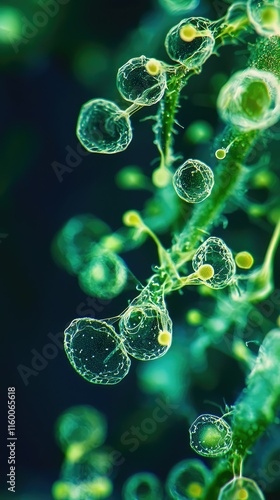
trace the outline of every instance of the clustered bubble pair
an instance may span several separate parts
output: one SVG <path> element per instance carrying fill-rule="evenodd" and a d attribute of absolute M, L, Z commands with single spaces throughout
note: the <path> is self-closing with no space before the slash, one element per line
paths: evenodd
<path fill-rule="evenodd" d="M 160 304 L 152 299 L 145 289 L 141 293 L 115 321 L 118 320 L 119 334 L 109 321 L 93 319 L 89 317 L 74 319 L 66 329 L 64 344 L 67 356 L 71 364 L 78 373 L 89 382 L 99 384 L 117 384 L 126 376 L 130 368 L 131 363 L 129 355 L 139 360 L 145 361 L 158 358 L 164 355 L 170 347 L 172 340 L 172 324 L 163 300 Z"/>
<path fill-rule="evenodd" d="M 99 98 L 90 100 L 82 106 L 77 123 L 77 136 L 85 148 L 90 152 L 111 154 L 120 152 L 126 149 L 132 140 L 132 131 L 130 116 L 141 107 L 154 105 L 161 100 L 167 88 L 167 72 L 173 75 L 177 68 L 168 65 L 154 58 L 150 58 L 143 55 L 131 59 L 118 69 L 116 82 L 117 88 L 123 98 L 133 104 L 125 110 L 120 109 L 118 105 L 111 101 Z M 213 34 L 210 29 L 210 20 L 200 17 L 193 17 L 183 20 L 168 32 L 165 42 L 165 48 L 170 58 L 184 68 L 185 72 L 200 67 L 213 52 L 215 41 Z"/>
<path fill-rule="evenodd" d="M 60 230 L 55 237 L 52 245 L 52 249 L 55 260 L 61 265 L 71 274 L 77 275 L 80 286 L 84 292 L 91 296 L 97 297 L 101 299 L 109 300 L 117 296 L 126 286 L 128 274 L 126 265 L 122 258 L 104 244 L 101 243 L 102 239 L 106 237 L 110 234 L 110 227 L 98 218 L 88 214 L 82 214 L 71 218 Z"/>
<path fill-rule="evenodd" d="M 82 106 L 77 125 L 77 135 L 80 141 L 87 150 L 91 152 L 107 154 L 117 153 L 125 150 L 132 140 L 132 130 L 130 116 L 142 106 L 150 106 L 158 102 L 163 96 L 166 86 L 166 73 L 161 62 L 153 58 L 148 58 L 142 54 L 142 56 L 131 59 L 118 70 L 117 77 L 117 87 L 122 97 L 133 104 L 125 110 L 121 110 L 118 105 L 111 101 L 103 99 L 93 99 Z"/>

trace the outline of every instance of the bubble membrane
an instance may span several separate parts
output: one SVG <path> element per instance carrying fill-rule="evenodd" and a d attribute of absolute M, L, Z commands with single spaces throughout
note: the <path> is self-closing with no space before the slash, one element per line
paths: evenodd
<path fill-rule="evenodd" d="M 146 66 L 150 59 L 142 55 L 142 56 L 131 59 L 118 70 L 117 77 L 117 88 L 124 99 L 133 103 L 144 106 L 149 106 L 155 104 L 163 97 L 166 86 L 166 75 L 162 68 L 157 75 L 152 75 L 147 71 Z"/>
<path fill-rule="evenodd" d="M 221 89 L 217 102 L 217 107 L 220 115 L 223 120 L 232 124 L 239 128 L 247 131 L 257 129 L 265 129 L 275 124 L 280 119 L 280 85 L 276 77 L 270 72 L 250 68 L 243 71 L 236 72 Z"/>
<path fill-rule="evenodd" d="M 197 271 L 202 265 L 207 264 L 211 265 L 214 270 L 214 276 L 203 283 L 206 285 L 214 289 L 222 289 L 232 282 L 235 274 L 236 268 L 232 253 L 231 252 L 222 239 L 215 237 L 209 237 L 198 249 L 194 255 L 192 260 L 192 264 L 194 271 Z"/>
<path fill-rule="evenodd" d="M 126 376 L 130 368 L 131 362 L 115 329 L 104 321 L 85 317 L 86 318 L 74 319 L 65 330 L 64 345 L 66 354 L 72 366 L 83 378 L 92 383 L 99 384 L 117 384 Z"/>
<path fill-rule="evenodd" d="M 266 500 L 262 492 L 254 480 L 243 477 L 233 479 L 224 486 L 220 491 L 218 498 L 218 500 Z"/>
<path fill-rule="evenodd" d="M 204 163 L 198 160 L 189 159 L 175 171 L 173 178 L 173 186 L 178 196 L 185 201 L 191 203 L 199 203 L 206 199 L 211 193 L 214 183 L 214 176 L 210 167 Z"/>
<path fill-rule="evenodd" d="M 171 28 L 166 37 L 165 42 L 165 46 L 167 53 L 171 59 L 180 63 L 190 69 L 196 68 L 200 66 L 209 58 L 213 51 L 215 43 L 215 40 L 211 31 L 209 28 L 211 21 L 208 19 L 201 17 L 191 17 L 187 19 L 184 19 L 178 24 Z M 194 27 L 197 32 L 197 36 L 192 41 L 186 42 L 180 36 L 180 29 L 187 25 L 190 25 Z"/>
<path fill-rule="evenodd" d="M 190 438 L 190 445 L 193 450 L 200 455 L 208 457 L 214 457 L 221 456 L 228 452 L 232 446 L 232 432 L 230 427 L 223 418 L 208 414 L 201 415 L 194 421 L 189 430 Z"/>
<path fill-rule="evenodd" d="M 102 99 L 93 99 L 83 105 L 78 118 L 77 127 L 77 136 L 82 145 L 89 151 L 97 153 L 110 154 L 121 152 L 127 148 L 132 139 L 132 130 L 129 116 L 114 103 L 110 101 Z"/>

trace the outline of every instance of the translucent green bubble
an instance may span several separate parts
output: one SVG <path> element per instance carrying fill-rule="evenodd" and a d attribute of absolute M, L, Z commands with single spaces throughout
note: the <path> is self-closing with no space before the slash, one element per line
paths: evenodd
<path fill-rule="evenodd" d="M 238 477 L 240 478 L 235 478 L 226 484 L 221 490 L 218 497 L 218 500 L 265 500 L 264 496 L 257 484 L 251 479 L 243 477 Z"/>
<path fill-rule="evenodd" d="M 189 430 L 190 438 L 190 445 L 195 452 L 203 456 L 212 457 L 222 456 L 229 451 L 232 446 L 232 432 L 230 427 L 223 418 L 208 414 L 201 415 L 194 421 Z"/>
<path fill-rule="evenodd" d="M 87 318 L 82 318 L 73 320 L 65 331 L 64 344 L 65 351 L 70 362 L 73 367 L 83 378 L 92 383 L 110 385 L 119 383 L 127 374 L 130 368 L 130 360 L 115 329 L 104 321 Z"/>
<path fill-rule="evenodd" d="M 166 75 L 160 61 L 148 58 L 143 55 L 139 57 L 131 59 L 118 70 L 117 77 L 117 87 L 121 95 L 126 100 L 139 105 L 148 106 L 155 104 L 162 98 L 166 87 Z"/>
<path fill-rule="evenodd" d="M 113 102 L 103 99 L 93 99 L 82 106 L 78 119 L 77 128 L 77 136 L 82 145 L 90 152 L 111 154 L 121 152 L 127 148 L 132 139 L 132 130 L 129 115 L 124 112 Z"/>
<path fill-rule="evenodd" d="M 211 125 L 206 121 L 202 120 L 198 120 L 196 121 L 195 121 L 188 127 L 186 131 L 185 136 L 188 141 L 193 144 L 198 144 L 206 142 L 210 140 L 213 136 L 213 129 Z"/>
<path fill-rule="evenodd" d="M 127 281 L 127 269 L 123 260 L 116 254 L 104 248 L 100 245 L 95 245 L 95 246 L 88 259 L 88 261 L 79 274 L 79 285 L 86 294 L 104 299 L 111 299 L 122 293 Z"/>
<path fill-rule="evenodd" d="M 151 473 L 143 472 L 141 473 L 137 473 L 132 476 L 128 478 L 123 487 L 123 500 L 162 500 L 163 495 L 162 487 L 158 477 Z"/>
<path fill-rule="evenodd" d="M 122 315 L 119 324 L 120 333 L 122 337 L 126 351 L 132 356 L 140 360 L 147 360 L 159 358 L 165 354 L 171 346 L 172 336 L 172 323 L 167 310 L 164 304 L 159 305 L 149 299 L 144 290 L 144 293 L 132 301 L 130 305 Z M 161 341 L 161 333 L 164 332 L 168 338 L 166 343 Z"/>
<path fill-rule="evenodd" d="M 52 250 L 53 256 L 57 263 L 65 268 L 68 272 L 76 274 L 80 271 L 87 262 L 97 242 L 102 237 L 110 233 L 110 227 L 101 220 L 89 214 L 82 214 L 74 217 L 69 220 L 56 235 L 52 244 Z"/>
<path fill-rule="evenodd" d="M 175 500 L 194 500 L 203 498 L 205 487 L 209 479 L 209 471 L 200 460 L 187 459 L 180 462 L 172 468 L 168 475 L 166 483 L 166 489 L 171 498 Z"/>
<path fill-rule="evenodd" d="M 104 443 L 107 433 L 107 421 L 104 415 L 91 406 L 76 406 L 68 409 L 62 414 L 61 414 L 56 423 L 56 438 L 62 450 L 66 453 L 71 451 L 68 455 L 69 459 L 79 459 L 81 455 L 90 449 L 98 447 Z"/>
<path fill-rule="evenodd" d="M 193 10 L 198 6 L 199 2 L 199 0 L 159 0 L 160 5 L 165 9 L 168 13 L 176 15 L 177 14 L 182 14 Z"/>
<path fill-rule="evenodd" d="M 248 0 L 247 5 L 247 10 L 249 19 L 258 34 L 265 36 L 280 35 L 280 0 Z"/>
<path fill-rule="evenodd" d="M 118 186 L 122 189 L 145 189 L 149 186 L 147 177 L 143 173 L 140 167 L 132 165 L 133 166 L 128 166 L 123 168 L 117 173 L 116 178 L 116 182 Z"/>
<path fill-rule="evenodd" d="M 278 121 L 280 116 L 280 85 L 277 79 L 272 73 L 253 69 L 249 69 L 235 73 L 222 88 L 218 97 L 217 105 L 221 118 L 225 121 L 230 123 L 243 130 L 264 129 L 270 127 Z"/>
<path fill-rule="evenodd" d="M 183 19 L 180 23 L 172 28 L 168 33 L 165 40 L 165 47 L 168 54 L 171 59 L 184 65 L 189 69 L 196 68 L 202 65 L 213 52 L 215 41 L 213 36 L 209 28 L 210 20 L 200 17 L 192 17 L 187 19 Z"/>
<path fill-rule="evenodd" d="M 192 264 L 194 271 L 197 271 L 202 265 L 207 264 L 211 265 L 214 269 L 214 273 L 213 277 L 205 281 L 205 285 L 215 289 L 222 289 L 232 282 L 235 274 L 236 268 L 232 253 L 231 252 L 222 239 L 215 237 L 210 237 L 199 247 L 192 259 Z"/>
<path fill-rule="evenodd" d="M 21 14 L 19 10 L 13 7 L 7 6 L 2 6 L 0 9 L 0 44 L 10 44 L 14 42 L 19 40 L 22 36 L 22 18 Z"/>
<path fill-rule="evenodd" d="M 204 163 L 198 160 L 189 159 L 175 171 L 173 178 L 173 185 L 176 192 L 180 198 L 189 203 L 199 203 L 206 199 L 211 193 L 214 183 L 214 176 L 210 167 Z"/>

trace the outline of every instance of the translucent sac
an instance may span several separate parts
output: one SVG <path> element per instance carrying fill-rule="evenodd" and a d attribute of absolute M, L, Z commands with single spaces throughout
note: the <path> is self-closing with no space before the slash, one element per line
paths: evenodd
<path fill-rule="evenodd" d="M 99 384 L 117 384 L 126 376 L 130 368 L 131 362 L 115 329 L 104 321 L 90 318 L 80 318 L 72 321 L 65 331 L 64 344 L 65 351 L 70 362 L 73 367 L 83 378 L 92 383 Z"/>
<path fill-rule="evenodd" d="M 105 441 L 107 433 L 107 421 L 104 415 L 91 406 L 76 406 L 66 410 L 62 415 L 60 415 L 56 423 L 56 438 L 61 448 L 67 455 L 70 461 L 77 461 L 87 450 L 101 446 Z"/>
<path fill-rule="evenodd" d="M 111 299 L 122 293 L 127 281 L 127 268 L 123 260 L 116 254 L 104 248 L 100 245 L 96 245 L 89 257 L 88 261 L 79 274 L 79 285 L 86 294 L 104 299 Z"/>
<path fill-rule="evenodd" d="M 199 203 L 206 199 L 211 193 L 214 183 L 214 176 L 211 168 L 204 163 L 198 160 L 189 159 L 175 171 L 173 178 L 173 186 L 178 196 L 185 201 L 191 203 Z"/>
<path fill-rule="evenodd" d="M 253 25 L 257 33 L 264 36 L 280 35 L 280 0 L 248 0 L 247 4 L 247 8 L 248 16 L 250 21 Z"/>
<path fill-rule="evenodd" d="M 172 28 L 168 33 L 165 40 L 165 47 L 168 54 L 171 59 L 184 65 L 189 69 L 196 68 L 202 65 L 209 57 L 213 52 L 215 41 L 213 36 L 209 28 L 210 20 L 200 17 L 192 17 L 188 19 L 184 19 L 177 25 Z"/>
<path fill-rule="evenodd" d="M 117 77 L 117 88 L 124 99 L 133 103 L 144 106 L 149 106 L 158 102 L 163 96 L 166 86 L 166 75 L 160 62 L 154 59 L 150 59 L 142 55 L 139 57 L 131 59 L 118 70 Z"/>
<path fill-rule="evenodd" d="M 162 486 L 158 478 L 152 473 L 143 472 L 141 473 L 137 473 L 128 478 L 123 487 L 123 491 L 122 492 L 123 496 L 123 500 L 162 500 L 163 496 Z"/>
<path fill-rule="evenodd" d="M 175 500 L 194 500 L 203 498 L 204 490 L 209 478 L 209 471 L 200 460 L 187 459 L 180 462 L 172 468 L 168 475 L 166 483 L 166 489 L 171 498 Z"/>
<path fill-rule="evenodd" d="M 218 498 L 218 500 L 265 500 L 264 496 L 257 484 L 253 480 L 242 477 L 238 477 L 240 478 L 235 478 L 226 484 L 220 491 Z"/>
<path fill-rule="evenodd" d="M 77 274 L 88 261 L 90 255 L 95 247 L 97 241 L 104 236 L 109 234 L 110 230 L 109 226 L 99 219 L 89 214 L 82 214 L 74 217 L 69 220 L 56 235 L 52 244 L 52 250 L 53 256 L 57 263 L 66 269 L 69 273 Z"/>
<path fill-rule="evenodd" d="M 234 277 L 236 269 L 235 263 L 231 252 L 222 239 L 215 237 L 210 237 L 200 246 L 194 255 L 192 260 L 192 264 L 194 271 L 198 271 L 200 267 L 206 264 L 211 265 L 214 270 L 214 275 L 204 283 L 206 285 L 214 289 L 222 289 L 231 283 Z"/>
<path fill-rule="evenodd" d="M 189 430 L 190 438 L 190 445 L 194 451 L 200 455 L 208 457 L 214 457 L 221 456 L 227 453 L 232 446 L 232 432 L 230 427 L 223 418 L 208 414 L 203 414 L 194 421 Z"/>
<path fill-rule="evenodd" d="M 144 295 L 144 301 L 140 295 L 130 305 L 122 315 L 119 324 L 120 334 L 123 339 L 124 346 L 127 352 L 135 358 L 143 361 L 158 358 L 162 356 L 167 352 L 171 345 L 172 339 L 172 323 L 167 310 L 164 304 L 159 305 L 149 299 Z M 170 342 L 164 343 L 161 342 L 163 332 L 165 333 L 164 337 L 168 337 Z"/>
<path fill-rule="evenodd" d="M 102 99 L 93 99 L 82 106 L 78 119 L 77 128 L 77 136 L 82 145 L 90 152 L 111 154 L 121 152 L 127 148 L 132 139 L 132 130 L 129 116 L 114 103 L 110 101 Z"/>
<path fill-rule="evenodd" d="M 189 11 L 193 11 L 198 5 L 199 4 L 199 0 L 158 0 L 161 5 L 168 13 L 176 15 L 185 13 Z"/>
<path fill-rule="evenodd" d="M 218 97 L 217 105 L 220 115 L 223 120 L 232 124 L 239 128 L 247 131 L 255 129 L 264 129 L 269 127 L 276 123 L 280 117 L 280 85 L 277 79 L 272 73 L 249 68 L 244 71 L 240 71 L 235 73 L 222 88 Z"/>

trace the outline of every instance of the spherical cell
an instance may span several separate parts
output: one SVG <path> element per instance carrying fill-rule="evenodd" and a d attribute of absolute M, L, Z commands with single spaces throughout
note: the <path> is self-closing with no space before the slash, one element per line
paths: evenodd
<path fill-rule="evenodd" d="M 214 274 L 214 269 L 212 265 L 208 264 L 204 264 L 198 269 L 197 274 L 197 275 L 201 280 L 206 281 L 212 278 Z"/>
<path fill-rule="evenodd" d="M 190 445 L 194 451 L 200 455 L 208 457 L 215 457 L 224 455 L 229 451 L 232 445 L 232 432 L 230 427 L 223 418 L 208 414 L 203 414 L 194 421 L 189 430 L 190 438 Z"/>
<path fill-rule="evenodd" d="M 184 65 L 189 69 L 191 69 L 199 67 L 209 58 L 213 51 L 215 42 L 212 32 L 209 28 L 210 20 L 200 17 L 192 17 L 188 19 L 184 19 L 170 30 L 167 35 L 165 41 L 165 47 L 168 54 L 171 59 Z"/>
<path fill-rule="evenodd" d="M 116 254 L 104 248 L 100 245 L 96 245 L 89 257 L 87 263 L 82 269 L 78 276 L 79 278 L 79 284 L 83 291 L 89 295 L 108 300 L 114 298 L 122 292 L 127 282 L 127 269 L 123 260 Z"/>
<path fill-rule="evenodd" d="M 175 171 L 173 178 L 173 186 L 178 196 L 185 201 L 191 203 L 199 203 L 206 199 L 211 193 L 214 183 L 214 176 L 210 167 L 204 163 L 198 160 L 189 159 Z"/>
<path fill-rule="evenodd" d="M 198 5 L 199 4 L 199 0 L 159 0 L 160 3 L 163 8 L 169 13 L 175 15 L 181 14 L 185 13 L 189 11 L 193 11 Z"/>
<path fill-rule="evenodd" d="M 250 21 L 257 33 L 263 36 L 270 36 L 274 35 L 279 36 L 280 34 L 280 0 L 248 0 L 247 4 L 247 8 L 248 16 Z"/>
<path fill-rule="evenodd" d="M 235 478 L 226 484 L 220 491 L 219 495 L 218 500 L 265 500 L 264 496 L 257 484 L 251 479 L 243 477 Z"/>
<path fill-rule="evenodd" d="M 189 460 L 183 460 L 174 466 L 169 473 L 166 482 L 166 489 L 171 498 L 175 500 L 197 500 L 203 497 L 204 490 L 209 478 L 209 471 L 201 461 L 188 459 Z"/>
<path fill-rule="evenodd" d="M 232 124 L 238 128 L 247 131 L 255 129 L 264 129 L 270 127 L 278 121 L 280 116 L 280 85 L 277 79 L 272 73 L 249 68 L 248 70 L 236 72 L 222 88 L 218 97 L 217 105 L 220 115 L 223 120 Z"/>
<path fill-rule="evenodd" d="M 171 345 L 172 337 L 172 323 L 166 308 L 159 306 L 148 301 L 144 302 L 135 299 L 122 315 L 119 324 L 120 333 L 123 339 L 125 349 L 129 354 L 135 358 L 143 361 L 158 358 L 162 356 L 167 352 Z M 159 337 L 163 332 L 168 333 L 168 342 L 160 342 Z M 166 338 L 166 335 L 161 338 Z"/>
<path fill-rule="evenodd" d="M 82 106 L 78 119 L 77 128 L 77 136 L 82 145 L 90 152 L 111 154 L 121 152 L 127 148 L 132 139 L 132 130 L 129 116 L 114 103 L 110 101 L 102 99 L 93 99 Z"/>
<path fill-rule="evenodd" d="M 122 494 L 122 498 L 125 500 L 162 500 L 163 496 L 162 486 L 158 478 L 154 474 L 146 472 L 141 472 L 135 474 L 128 478 L 124 484 Z"/>
<path fill-rule="evenodd" d="M 110 234 L 110 227 L 101 220 L 89 214 L 82 214 L 74 217 L 69 220 L 56 235 L 52 244 L 52 250 L 53 256 L 57 263 L 66 269 L 69 273 L 76 274 L 80 271 L 88 261 L 89 256 L 93 251 L 98 240 L 104 236 Z"/>
<path fill-rule="evenodd" d="M 252 266 L 254 262 L 254 258 L 253 257 L 249 252 L 245 251 L 241 252 L 239 252 L 235 257 L 235 261 L 237 266 L 242 269 L 250 269 Z"/>
<path fill-rule="evenodd" d="M 154 59 L 150 59 L 142 55 L 142 56 L 131 59 L 118 70 L 117 77 L 117 88 L 124 99 L 138 105 L 145 106 L 149 106 L 155 104 L 163 97 L 166 86 L 166 75 L 161 63 Z"/>
<path fill-rule="evenodd" d="M 236 269 L 235 263 L 231 252 L 222 239 L 215 237 L 210 237 L 200 246 L 194 255 L 192 260 L 192 264 L 194 271 L 199 272 L 202 266 L 206 264 L 212 266 L 214 272 L 213 276 L 204 281 L 204 284 L 214 289 L 222 289 L 231 283 L 234 277 Z"/>
<path fill-rule="evenodd" d="M 104 321 L 85 317 L 85 318 L 74 319 L 65 330 L 64 345 L 66 354 L 72 366 L 83 378 L 92 383 L 110 385 L 119 383 L 127 374 L 130 368 L 131 362 L 115 329 Z"/>
<path fill-rule="evenodd" d="M 93 407 L 84 405 L 85 406 L 76 406 L 68 409 L 60 415 L 56 423 L 56 436 L 58 443 L 63 451 L 66 453 L 70 448 L 80 449 L 84 454 L 87 450 L 101 446 L 105 441 L 107 433 L 107 421 L 105 416 Z"/>

